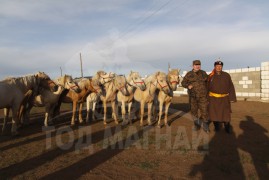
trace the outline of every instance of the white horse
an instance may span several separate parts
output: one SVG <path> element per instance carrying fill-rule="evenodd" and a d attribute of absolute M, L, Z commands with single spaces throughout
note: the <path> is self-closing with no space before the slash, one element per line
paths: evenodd
<path fill-rule="evenodd" d="M 140 109 L 141 113 L 140 122 L 140 126 L 143 126 L 143 123 L 144 109 L 146 103 L 148 106 L 148 125 L 150 125 L 152 124 L 151 120 L 152 108 L 153 102 L 156 95 L 156 90 L 159 89 L 159 90 L 164 92 L 164 93 L 168 94 L 170 91 L 169 87 L 167 83 L 167 76 L 165 73 L 161 72 L 156 72 L 156 73 L 149 76 L 145 79 L 146 86 L 146 90 L 142 91 L 141 89 L 137 88 L 135 91 L 134 95 L 134 99 L 139 102 L 140 102 Z"/>
<path fill-rule="evenodd" d="M 145 83 L 138 72 L 133 72 L 131 71 L 129 75 L 128 75 L 126 79 L 127 81 L 127 89 L 128 95 L 124 95 L 121 91 L 118 91 L 117 96 L 117 101 L 120 102 L 121 102 L 121 108 L 123 123 L 122 123 L 123 125 L 128 124 L 128 121 L 126 119 L 126 113 L 125 104 L 128 104 L 128 119 L 131 123 L 131 110 L 132 104 L 134 100 L 134 92 L 136 88 L 138 88 L 143 91 L 147 88 L 146 87 Z"/>
<path fill-rule="evenodd" d="M 20 109 L 22 111 L 27 102 L 32 96 L 37 94 L 40 87 L 46 88 L 50 88 L 52 86 L 49 84 L 54 84 L 53 89 L 55 84 L 50 79 L 48 75 L 47 75 L 43 72 L 39 72 L 33 75 L 29 75 L 22 77 L 12 78 L 8 78 L 2 81 L 0 81 L 0 108 L 6 108 L 5 111 L 5 115 L 2 132 L 4 133 L 6 128 L 9 111 L 10 107 L 11 108 L 13 116 L 12 117 L 12 127 L 11 131 L 12 135 L 16 135 L 18 134 L 17 129 L 17 125 L 19 124 L 19 120 L 21 115 Z"/>
<path fill-rule="evenodd" d="M 105 91 L 105 95 L 100 97 L 102 102 L 103 102 L 104 112 L 104 117 L 103 121 L 105 126 L 108 123 L 106 122 L 107 116 L 107 102 L 111 102 L 112 110 L 112 117 L 113 117 L 116 124 L 118 124 L 118 121 L 116 111 L 116 100 L 117 92 L 121 90 L 122 94 L 127 95 L 128 93 L 126 87 L 127 81 L 126 83 L 126 78 L 123 76 L 116 75 L 114 79 L 111 81 L 104 84 Z"/>
<path fill-rule="evenodd" d="M 100 101 L 100 95 L 102 95 L 95 92 L 92 92 L 87 96 L 86 101 L 86 111 L 87 109 L 86 121 L 89 122 L 89 117 L 91 112 L 92 116 L 92 120 L 94 121 L 96 120 L 95 115 L 96 104 Z M 101 86 L 104 86 L 104 84 L 111 81 L 115 76 L 115 74 L 111 72 L 109 73 L 107 73 L 103 71 L 98 71 L 92 79 L 95 81 L 99 82 Z"/>
<path fill-rule="evenodd" d="M 58 86 L 58 88 L 56 92 L 53 92 L 47 89 L 44 89 L 44 88 L 40 90 L 40 95 L 36 96 L 35 97 L 30 103 L 29 101 L 29 105 L 24 115 L 25 120 L 29 122 L 29 115 L 31 110 L 33 106 L 38 107 L 45 107 L 45 113 L 44 126 L 48 126 L 48 121 L 50 121 L 53 115 L 54 109 L 56 106 L 60 97 L 61 93 L 66 89 L 66 90 L 70 90 L 75 92 L 79 92 L 80 90 L 77 84 L 75 83 L 70 75 L 65 75 L 56 79 L 55 82 Z"/>
<path fill-rule="evenodd" d="M 165 127 L 167 125 L 167 121 L 168 111 L 170 105 L 173 97 L 173 91 L 175 91 L 176 90 L 179 83 L 180 82 L 179 77 L 180 70 L 178 69 L 170 69 L 169 67 L 169 71 L 167 76 L 168 78 L 168 84 L 170 89 L 170 93 L 164 93 L 163 91 L 159 91 L 157 95 L 157 99 L 156 99 L 159 103 L 159 112 L 158 123 L 158 127 L 161 127 L 161 124 L 160 124 L 163 108 L 164 103 L 165 105 L 165 112 L 164 123 Z"/>

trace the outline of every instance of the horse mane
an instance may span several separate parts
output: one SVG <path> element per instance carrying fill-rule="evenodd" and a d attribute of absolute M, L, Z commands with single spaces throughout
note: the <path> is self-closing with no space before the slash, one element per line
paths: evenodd
<path fill-rule="evenodd" d="M 28 75 L 27 75 L 19 77 L 9 77 L 5 78 L 2 82 L 5 82 L 9 84 L 15 84 L 19 86 L 24 85 L 22 86 L 27 86 L 36 84 L 37 80 L 36 82 L 36 78 L 35 75 L 31 74 L 30 74 Z"/>

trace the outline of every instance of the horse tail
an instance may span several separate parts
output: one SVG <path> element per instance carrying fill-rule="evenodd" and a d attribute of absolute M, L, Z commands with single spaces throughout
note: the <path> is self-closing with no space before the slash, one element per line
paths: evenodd
<path fill-rule="evenodd" d="M 18 114 L 18 120 L 21 122 L 22 117 L 26 106 L 27 106 L 27 101 L 28 103 L 33 94 L 33 90 L 29 90 L 24 94 L 24 98 L 21 103 L 20 106 Z"/>

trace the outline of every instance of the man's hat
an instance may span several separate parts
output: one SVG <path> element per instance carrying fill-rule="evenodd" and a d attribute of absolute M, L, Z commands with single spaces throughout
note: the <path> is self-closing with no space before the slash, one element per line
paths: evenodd
<path fill-rule="evenodd" d="M 223 67 L 223 62 L 219 60 L 215 62 L 214 65 L 214 66 L 218 65 L 222 65 Z"/>
<path fill-rule="evenodd" d="M 194 60 L 193 63 L 193 65 L 201 65 L 201 64 L 200 60 Z"/>

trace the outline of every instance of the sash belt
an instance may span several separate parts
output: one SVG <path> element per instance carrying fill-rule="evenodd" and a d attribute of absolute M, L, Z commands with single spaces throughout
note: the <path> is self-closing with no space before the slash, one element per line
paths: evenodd
<path fill-rule="evenodd" d="M 219 98 L 225 97 L 229 95 L 229 93 L 225 94 L 221 94 L 210 92 L 209 91 L 209 96 Z"/>

